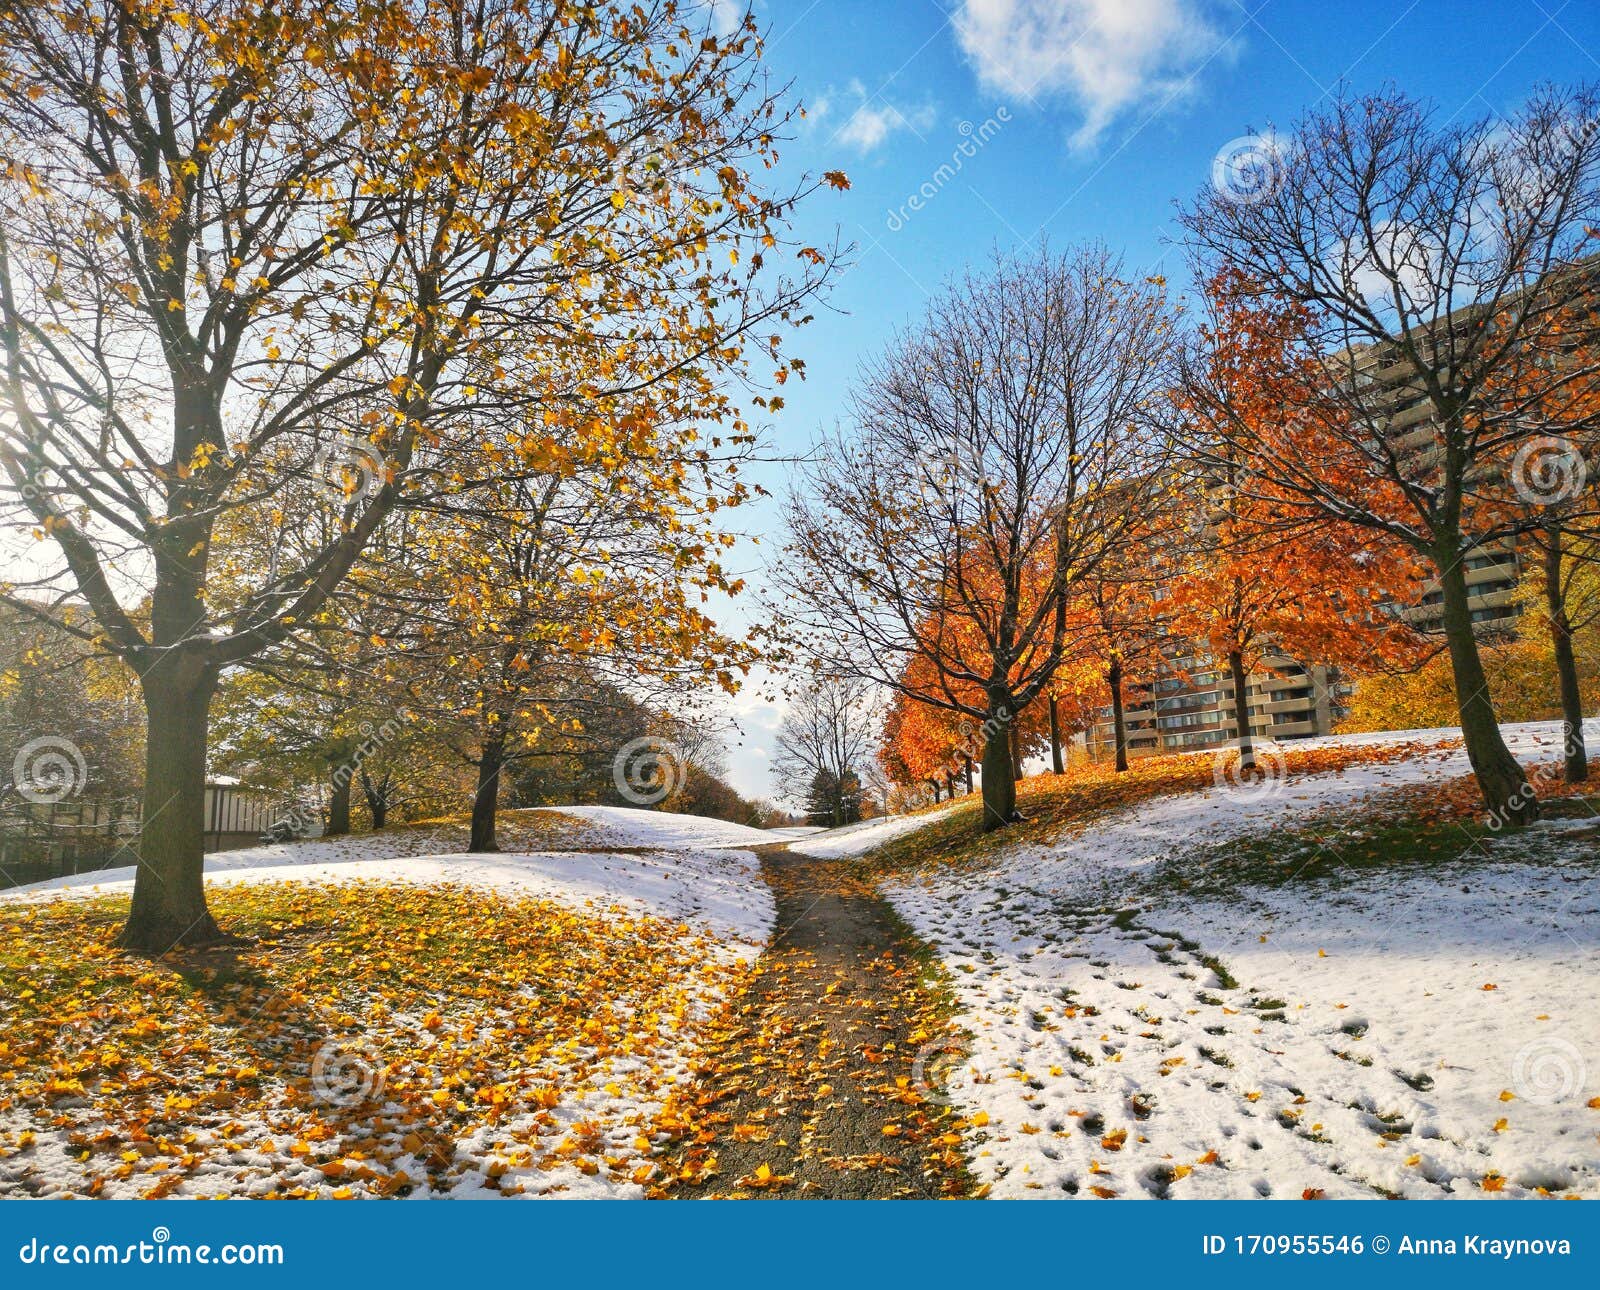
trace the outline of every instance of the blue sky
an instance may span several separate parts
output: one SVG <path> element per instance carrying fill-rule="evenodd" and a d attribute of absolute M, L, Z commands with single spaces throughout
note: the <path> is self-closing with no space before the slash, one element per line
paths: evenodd
<path fill-rule="evenodd" d="M 918 315 L 930 290 L 997 249 L 1103 238 L 1140 270 L 1165 272 L 1179 291 L 1187 286 L 1173 208 L 1207 182 L 1218 151 L 1251 131 L 1290 127 L 1300 112 L 1345 82 L 1360 92 L 1391 82 L 1435 103 L 1442 116 L 1509 112 L 1540 82 L 1600 79 L 1600 6 L 1578 0 L 1502 0 L 1498 3 L 1318 3 L 1302 0 L 757 0 L 756 17 L 768 35 L 768 64 L 776 79 L 792 82 L 810 117 L 783 150 L 786 167 L 845 170 L 853 183 L 849 193 L 819 193 L 802 212 L 800 228 L 808 240 L 855 243 L 854 261 L 793 347 L 809 366 L 808 381 L 784 388 L 787 405 L 769 424 L 768 444 L 779 454 L 803 452 L 818 430 L 840 418 L 857 365 Z M 744 791 L 769 794 L 766 766 L 779 710 L 752 689 L 738 705 L 747 736 L 731 757 L 732 780 Z M 958 172 L 911 211 L 907 203 L 966 144 Z M 759 507 L 744 516 L 744 528 L 776 537 L 775 507 Z M 786 471 L 770 464 L 754 476 L 781 494 Z"/>

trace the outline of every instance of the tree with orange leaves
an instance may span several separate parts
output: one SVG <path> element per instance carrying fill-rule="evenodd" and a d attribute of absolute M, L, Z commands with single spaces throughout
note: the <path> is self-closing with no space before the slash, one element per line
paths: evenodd
<path fill-rule="evenodd" d="M 1255 467 L 1300 513 L 1401 543 L 1427 566 L 1440 594 L 1441 631 L 1450 653 L 1464 745 L 1488 811 L 1501 824 L 1525 824 L 1539 817 L 1538 796 L 1500 731 L 1475 632 L 1466 564 L 1485 547 L 1529 530 L 1534 518 L 1515 504 L 1514 474 L 1502 468 L 1545 434 L 1536 415 L 1541 394 L 1600 379 L 1600 348 L 1585 345 L 1568 364 L 1542 363 L 1544 342 L 1577 320 L 1588 337 L 1600 335 L 1595 289 L 1596 216 L 1600 207 L 1600 86 L 1541 87 L 1514 113 L 1441 119 L 1430 105 L 1390 89 L 1364 95 L 1341 92 L 1308 112 L 1289 132 L 1296 146 L 1274 152 L 1270 180 L 1244 199 L 1226 184 L 1204 189 L 1180 216 L 1198 271 L 1244 301 L 1214 339 L 1225 349 L 1253 347 L 1251 315 L 1284 326 L 1287 345 L 1273 352 L 1262 380 L 1281 387 L 1276 419 L 1238 425 L 1251 436 Z M 1202 360 L 1192 372 L 1210 414 L 1230 416 L 1227 391 L 1213 387 Z M 1599 411 L 1566 431 L 1595 430 Z"/>
<path fill-rule="evenodd" d="M 953 796 L 955 779 L 959 773 L 971 790 L 976 722 L 932 701 L 933 677 L 930 668 L 924 660 L 912 659 L 903 678 L 904 688 L 896 692 L 883 735 L 883 748 L 907 773 L 910 781 L 929 783 L 937 800 L 942 789 Z"/>
<path fill-rule="evenodd" d="M 1158 610 L 1172 636 L 1203 644 L 1231 676 L 1240 766 L 1248 771 L 1254 764 L 1247 678 L 1273 652 L 1345 665 L 1398 662 L 1416 650 L 1417 635 L 1395 611 L 1420 591 L 1420 568 L 1414 557 L 1387 535 L 1307 516 L 1263 471 L 1259 445 L 1271 441 L 1284 422 L 1283 373 L 1292 365 L 1283 351 L 1293 343 L 1283 315 L 1244 302 L 1233 279 L 1213 282 L 1210 323 L 1201 329 L 1197 349 L 1190 357 L 1191 389 L 1204 388 L 1205 396 L 1191 399 L 1182 411 L 1192 421 L 1186 435 L 1199 452 L 1179 477 L 1188 521 L 1186 538 L 1167 547 L 1169 578 Z M 1301 388 L 1293 396 L 1302 405 L 1311 392 Z"/>
<path fill-rule="evenodd" d="M 926 658 L 913 658 L 903 675 L 891 711 L 893 722 L 885 721 L 884 746 L 894 764 L 904 768 L 908 780 L 923 781 L 951 792 L 958 776 L 972 791 L 975 761 L 982 756 L 986 732 L 980 723 L 940 701 L 943 684 Z M 1022 778 L 1024 761 L 1041 750 L 1051 736 L 1049 706 L 1037 704 L 1016 715 L 1008 724 L 1010 776 L 1014 782 Z M 1059 669 L 1049 703 L 1058 707 L 1065 699 L 1070 720 L 1075 727 L 1082 709 L 1070 668 Z M 957 688 L 957 693 L 975 705 L 982 697 L 971 685 Z"/>
<path fill-rule="evenodd" d="M 891 779 L 902 785 L 925 783 L 931 787 L 937 802 L 942 792 L 953 790 L 954 767 L 960 754 L 961 738 L 947 714 L 899 692 L 893 697 L 885 717 L 878 759 Z"/>
<path fill-rule="evenodd" d="M 983 739 L 983 828 L 1001 828 L 1016 820 L 1014 725 L 1050 688 L 1071 644 L 1068 608 L 1073 589 L 1130 538 L 1147 503 L 1164 441 L 1152 431 L 1150 407 L 1169 389 L 1172 311 L 1159 278 L 1131 279 L 1109 250 L 1091 245 L 1062 255 L 1051 252 L 999 260 L 990 275 L 953 284 L 930 303 L 926 318 L 868 370 L 853 401 L 855 432 L 825 441 L 813 458 L 807 487 L 788 507 L 789 541 L 773 575 L 782 617 L 807 652 L 905 693 L 913 661 L 930 669 L 925 699 L 977 725 Z"/>

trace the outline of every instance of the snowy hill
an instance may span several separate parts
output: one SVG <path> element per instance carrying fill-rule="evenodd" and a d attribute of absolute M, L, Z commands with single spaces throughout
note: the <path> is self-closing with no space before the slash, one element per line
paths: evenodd
<path fill-rule="evenodd" d="M 814 832 L 790 844 L 789 851 L 816 858 L 841 858 L 859 856 L 891 840 L 924 827 L 944 817 L 949 811 L 936 811 L 910 816 L 885 816 L 842 827 Z"/>
<path fill-rule="evenodd" d="M 419 826 L 345 837 L 274 844 L 206 855 L 206 876 L 210 883 L 297 881 L 328 882 L 379 880 L 409 883 L 451 882 L 556 899 L 579 905 L 630 902 L 655 915 L 697 923 L 742 943 L 747 954 L 765 940 L 772 917 L 772 898 L 760 878 L 755 857 L 736 848 L 773 842 L 763 831 L 700 817 L 610 807 L 570 807 L 551 812 L 560 818 L 544 847 L 513 848 L 515 811 L 502 826 L 502 852 L 490 855 L 464 854 L 465 831 L 458 826 Z M 0 900 L 37 899 L 63 894 L 110 894 L 131 890 L 135 870 L 129 866 L 66 877 L 0 892 Z"/>
<path fill-rule="evenodd" d="M 584 821 L 598 829 L 605 844 L 615 846 L 681 848 L 717 848 L 758 846 L 772 843 L 776 839 L 768 831 L 713 818 L 651 810 L 604 806 L 562 806 L 545 808 L 562 816 Z"/>

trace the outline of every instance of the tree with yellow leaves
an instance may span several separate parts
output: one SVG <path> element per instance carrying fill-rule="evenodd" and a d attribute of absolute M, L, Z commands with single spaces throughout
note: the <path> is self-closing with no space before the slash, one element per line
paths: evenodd
<path fill-rule="evenodd" d="M 124 944 L 147 953 L 226 939 L 206 907 L 201 860 L 208 707 L 222 672 L 293 636 L 315 618 L 398 508 L 451 482 L 423 472 L 430 446 L 470 450 L 486 418 L 537 410 L 511 456 L 537 462 L 545 426 L 645 453 L 655 428 L 610 415 L 616 400 L 669 380 L 684 420 L 742 431 L 724 376 L 752 373 L 756 357 L 786 373 L 775 332 L 829 274 L 828 256 L 781 241 L 794 201 L 815 184 L 775 193 L 759 186 L 789 114 L 762 82 L 762 42 L 750 24 L 722 34 L 707 11 L 691 27 L 676 4 L 529 0 L 54 0 L 0 8 L 0 333 L 7 411 L 0 423 L 0 468 L 8 509 L 37 535 L 38 587 L 81 597 L 93 620 L 62 624 L 125 660 L 140 678 L 148 725 L 140 863 Z M 310 498 L 339 518 L 326 540 L 224 578 L 223 516 L 248 511 L 267 528 Z M 582 347 L 586 374 L 573 385 L 553 359 Z"/>
<path fill-rule="evenodd" d="M 443 508 L 422 507 L 413 537 L 410 581 L 390 580 L 410 610 L 395 642 L 409 662 L 400 672 L 405 708 L 433 726 L 475 773 L 470 851 L 496 850 L 496 819 L 504 782 L 524 759 L 568 754 L 585 740 L 586 714 L 599 687 L 669 703 L 680 714 L 705 691 L 735 692 L 753 657 L 747 647 L 722 635 L 700 606 L 710 594 L 736 595 L 743 584 L 726 573 L 720 559 L 734 539 L 719 529 L 715 516 L 746 498 L 746 487 L 726 467 L 745 452 L 738 444 L 714 453 L 685 432 L 660 424 L 648 434 L 649 452 L 623 446 L 599 452 L 582 433 L 551 449 L 538 471 L 486 479 Z M 640 401 L 629 416 L 640 421 L 667 414 Z M 688 765 L 661 768 L 673 781 Z"/>

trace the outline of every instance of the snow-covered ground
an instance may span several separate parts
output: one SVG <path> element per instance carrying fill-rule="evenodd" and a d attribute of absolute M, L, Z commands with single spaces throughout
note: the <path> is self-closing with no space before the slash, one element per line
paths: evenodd
<path fill-rule="evenodd" d="M 790 852 L 817 858 L 841 858 L 861 855 L 893 839 L 931 824 L 943 816 L 946 812 L 937 811 L 908 816 L 885 816 L 812 834 L 790 843 Z"/>
<path fill-rule="evenodd" d="M 607 806 L 564 806 L 549 809 L 562 817 L 580 820 L 601 831 L 601 844 L 612 846 L 679 848 L 727 848 L 756 846 L 771 843 L 775 838 L 766 830 L 712 818 L 659 811 Z"/>
<path fill-rule="evenodd" d="M 719 821 L 660 812 L 600 807 L 569 807 L 559 813 L 591 824 L 577 833 L 584 851 L 503 852 L 491 855 L 439 852 L 443 837 L 426 827 L 262 846 L 206 855 L 206 875 L 213 883 L 295 881 L 332 882 L 375 879 L 411 883 L 460 883 L 597 908 L 622 901 L 655 916 L 698 924 L 730 943 L 742 957 L 752 957 L 768 937 L 775 910 L 755 856 L 732 847 L 772 841 L 761 831 Z M 106 894 L 131 890 L 134 869 L 127 867 L 77 875 L 0 892 L 0 900 L 38 899 L 61 893 Z M 607 847 L 630 847 L 628 852 L 606 851 Z"/>
<path fill-rule="evenodd" d="M 687 1084 L 705 1058 L 703 1024 L 721 1006 L 769 937 L 776 910 L 755 856 L 736 845 L 772 840 L 758 830 L 658 812 L 572 808 L 585 824 L 540 832 L 559 846 L 580 837 L 584 851 L 537 851 L 480 855 L 428 853 L 454 841 L 452 830 L 402 829 L 378 834 L 264 846 L 206 857 L 207 878 L 211 885 L 273 882 L 443 884 L 551 900 L 618 925 L 622 936 L 639 912 L 683 925 L 682 934 L 667 933 L 679 966 L 672 970 L 680 1004 L 647 1028 L 662 1038 L 645 1056 L 622 1048 L 600 1052 L 578 1033 L 536 1065 L 508 1072 L 508 1079 L 563 1089 L 559 1103 L 517 1109 L 503 1121 L 487 1123 L 449 1146 L 455 1170 L 447 1187 L 423 1186 L 415 1194 L 466 1196 L 519 1190 L 528 1195 L 640 1196 L 649 1179 L 606 1167 L 604 1160 L 639 1158 L 637 1139 L 675 1090 Z M 257 1195 L 294 1187 L 332 1195 L 338 1184 L 325 1177 L 322 1156 L 284 1154 L 299 1131 L 292 1101 L 276 1107 L 232 1111 L 226 1129 L 197 1118 L 193 1150 L 204 1157 L 185 1177 L 175 1195 Z M 100 1165 L 72 1144 L 105 1128 L 94 1112 L 83 1105 L 65 1117 L 16 1105 L 0 1113 L 0 1195 L 82 1195 Z M 0 902 L 33 903 L 130 891 L 132 869 L 98 872 L 0 893 Z M 351 1056 L 332 1059 L 338 1078 L 372 1077 L 368 1056 L 396 1037 L 389 1034 Z M 105 1196 L 144 1195 L 153 1177 L 134 1170 L 100 1185 Z M 397 1157 L 367 1157 L 421 1180 L 428 1170 L 403 1150 Z M 588 1145 L 572 1156 L 556 1146 L 563 1132 Z M 542 1159 L 526 1143 L 557 1150 Z M 379 1120 L 399 1113 L 391 1104 L 380 1109 Z"/>
<path fill-rule="evenodd" d="M 1463 856 L 1435 872 L 1412 867 L 1242 891 L 1222 904 L 1145 880 L 1229 839 L 1284 831 L 1286 852 L 1301 841 L 1288 831 L 1333 808 L 1358 819 L 1363 799 L 1392 787 L 1450 780 L 1468 771 L 1460 748 L 1443 748 L 1402 762 L 1151 801 L 1050 845 L 1011 848 L 986 870 L 938 871 L 890 888 L 892 902 L 941 952 L 954 980 L 971 1054 L 946 1074 L 958 1107 L 985 1125 L 974 1168 L 1000 1195 L 1241 1196 L 1467 1196 L 1600 1193 L 1600 1015 L 1591 1003 L 1600 953 L 1594 821 L 1562 821 L 1476 847 L 1463 835 Z M 1556 726 L 1508 726 L 1511 748 L 1527 762 L 1559 757 Z M 1452 731 L 1343 738 L 1334 742 L 1436 741 Z M 924 1058 L 934 1068 L 956 1061 L 954 1045 L 934 1041 Z"/>

